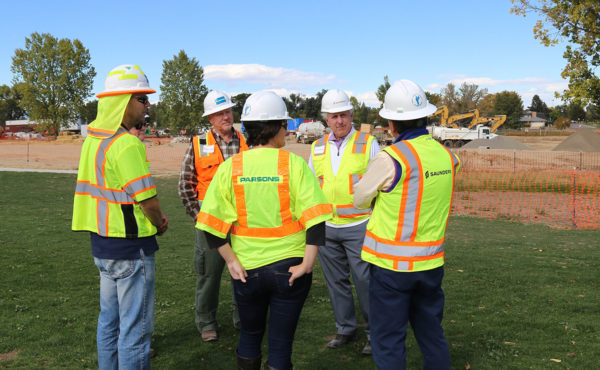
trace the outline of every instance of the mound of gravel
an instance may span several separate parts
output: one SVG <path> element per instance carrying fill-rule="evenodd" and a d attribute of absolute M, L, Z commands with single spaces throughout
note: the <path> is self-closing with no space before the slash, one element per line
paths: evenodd
<path fill-rule="evenodd" d="M 583 152 L 600 152 L 600 135 L 596 134 L 593 130 L 579 130 L 572 134 L 553 149 L 553 151 L 560 151 Z"/>
<path fill-rule="evenodd" d="M 506 136 L 498 136 L 491 139 L 477 139 L 470 142 L 463 146 L 461 149 L 477 149 L 481 148 L 492 149 L 515 150 L 532 150 L 531 148 L 524 144 L 516 140 Z"/>

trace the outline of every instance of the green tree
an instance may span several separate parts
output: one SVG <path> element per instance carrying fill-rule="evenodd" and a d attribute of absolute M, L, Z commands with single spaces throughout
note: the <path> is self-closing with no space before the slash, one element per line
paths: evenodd
<path fill-rule="evenodd" d="M 600 121 L 600 106 L 599 106 L 591 104 L 587 106 L 586 111 L 586 121 Z"/>
<path fill-rule="evenodd" d="M 463 83 L 460 87 L 458 93 L 457 109 L 457 113 L 462 113 L 474 110 L 479 104 L 482 100 L 487 94 L 488 89 L 482 89 L 480 90 L 478 85 L 474 84 Z"/>
<path fill-rule="evenodd" d="M 90 123 L 96 119 L 97 113 L 98 100 L 94 99 L 94 100 L 86 102 L 84 105 L 79 108 L 79 117 L 84 121 L 89 124 Z"/>
<path fill-rule="evenodd" d="M 176 131 L 185 130 L 188 135 L 195 135 L 197 131 L 200 127 L 209 125 L 208 121 L 202 118 L 203 110 L 203 101 L 207 93 L 207 90 L 203 83 L 204 82 L 203 69 L 195 58 L 189 58 L 183 49 L 178 54 L 174 56 L 172 60 L 163 60 L 163 69 L 161 77 L 161 101 L 159 113 L 169 128 Z"/>
<path fill-rule="evenodd" d="M 482 98 L 477 107 L 480 113 L 480 116 L 487 116 L 492 115 L 494 110 L 495 94 L 488 94 Z"/>
<path fill-rule="evenodd" d="M 245 102 L 247 99 L 251 94 L 247 93 L 241 93 L 232 97 L 232 101 L 235 105 L 232 109 L 234 118 L 234 122 L 241 122 L 241 115 Z"/>
<path fill-rule="evenodd" d="M 528 108 L 529 111 L 540 113 L 545 117 L 547 117 L 549 112 L 549 110 L 545 102 L 542 101 L 540 97 L 537 94 L 533 96 L 531 104 Z"/>
<path fill-rule="evenodd" d="M 579 103 L 575 102 L 571 102 L 567 107 L 566 113 L 568 118 L 575 121 L 581 121 L 585 120 L 585 109 Z"/>
<path fill-rule="evenodd" d="M 512 128 L 517 128 L 521 127 L 520 119 L 523 111 L 523 105 L 522 100 L 518 93 L 511 91 L 503 91 L 495 94 L 493 115 L 506 115 L 507 119 L 505 126 Z"/>
<path fill-rule="evenodd" d="M 391 86 L 389 79 L 387 75 L 385 75 L 384 78 L 384 83 L 378 87 L 376 93 L 375 93 L 378 99 L 381 103 L 380 108 L 382 108 L 384 103 L 385 95 L 387 91 Z"/>
<path fill-rule="evenodd" d="M 5 127 L 6 120 L 15 120 L 24 118 L 26 114 L 24 110 L 20 106 L 22 95 L 19 91 L 19 85 L 14 85 L 10 87 L 6 85 L 0 85 L 0 126 Z"/>
<path fill-rule="evenodd" d="M 300 94 L 295 94 L 293 93 L 289 95 L 289 98 L 284 97 L 283 99 L 286 104 L 290 117 L 297 117 L 301 116 L 303 111 L 304 111 L 306 99 Z"/>
<path fill-rule="evenodd" d="M 23 98 L 20 105 L 29 114 L 30 118 L 38 123 L 42 129 L 48 130 L 52 129 L 56 135 L 63 126 L 74 120 L 78 115 L 78 110 L 84 103 L 85 99 L 91 95 L 93 80 L 96 74 L 94 67 L 90 63 L 90 56 L 89 52 L 78 39 L 72 41 L 66 38 L 58 39 L 47 33 L 42 34 L 36 33 L 25 39 L 25 49 L 16 49 L 12 60 L 11 71 L 15 74 L 14 83 L 21 83 Z"/>
<path fill-rule="evenodd" d="M 525 16 L 533 11 L 542 19 L 538 19 L 533 29 L 534 37 L 546 46 L 553 46 L 564 40 L 568 42 L 563 57 L 568 61 L 562 72 L 562 77 L 569 80 L 569 85 L 562 95 L 563 100 L 573 100 L 579 103 L 587 103 L 600 104 L 600 77 L 595 74 L 600 62 L 600 2 L 595 0 L 512 0 L 513 6 L 510 13 Z"/>
<path fill-rule="evenodd" d="M 459 113 L 458 107 L 459 95 L 455 85 L 452 83 L 448 83 L 445 87 L 441 89 L 442 101 L 442 105 L 445 105 L 448 109 L 450 115 L 454 114 Z"/>
<path fill-rule="evenodd" d="M 435 93 L 430 93 L 426 91 L 425 90 L 426 97 L 429 103 L 434 105 L 438 107 L 442 105 L 442 98 L 441 94 Z"/>

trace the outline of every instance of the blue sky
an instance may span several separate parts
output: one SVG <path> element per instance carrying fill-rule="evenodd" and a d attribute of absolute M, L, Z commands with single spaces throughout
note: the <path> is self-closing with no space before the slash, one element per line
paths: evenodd
<path fill-rule="evenodd" d="M 313 95 L 322 89 L 339 88 L 371 106 L 378 105 L 374 92 L 387 74 L 392 82 L 404 78 L 413 80 L 428 91 L 436 93 L 449 82 L 459 85 L 463 82 L 475 83 L 493 93 L 505 90 L 518 91 L 526 108 L 536 93 L 551 107 L 561 102 L 554 99 L 554 91 L 562 91 L 568 83 L 559 76 L 565 63 L 562 54 L 565 46 L 546 48 L 533 38 L 532 30 L 536 17 L 524 18 L 510 14 L 511 0 L 351 1 L 306 0 L 298 1 L 140 1 L 134 2 L 100 1 L 23 1 L 2 3 L 3 18 L 0 24 L 0 84 L 12 85 L 11 59 L 15 49 L 24 47 L 26 38 L 33 32 L 49 33 L 58 38 L 79 39 L 90 51 L 91 61 L 97 72 L 93 92 L 102 92 L 105 76 L 116 65 L 130 63 L 140 65 L 148 76 L 152 87 L 159 91 L 163 60 L 171 59 L 182 49 L 204 67 L 206 87 L 234 94 L 270 88 L 284 96 L 294 93 Z M 154 94 L 150 101 L 159 100 L 159 94 Z"/>

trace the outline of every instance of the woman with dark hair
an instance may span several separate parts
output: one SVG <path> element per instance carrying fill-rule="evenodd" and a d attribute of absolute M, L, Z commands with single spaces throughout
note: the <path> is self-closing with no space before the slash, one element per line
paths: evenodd
<path fill-rule="evenodd" d="M 221 165 L 209 187 L 199 215 L 196 227 L 205 231 L 210 246 L 217 249 L 226 262 L 233 281 L 235 298 L 240 311 L 241 331 L 236 355 L 239 369 L 261 369 L 261 345 L 268 319 L 269 326 L 268 341 L 269 355 L 265 367 L 269 369 L 291 369 L 292 343 L 298 320 L 312 282 L 312 272 L 319 245 L 323 245 L 325 240 L 325 221 L 332 217 L 332 210 L 311 170 L 301 157 L 280 149 L 284 146 L 288 115 L 284 101 L 273 92 L 263 91 L 251 95 L 243 107 L 242 120 L 248 136 L 247 142 L 251 149 L 233 156 Z M 231 231 L 231 244 L 226 238 Z"/>

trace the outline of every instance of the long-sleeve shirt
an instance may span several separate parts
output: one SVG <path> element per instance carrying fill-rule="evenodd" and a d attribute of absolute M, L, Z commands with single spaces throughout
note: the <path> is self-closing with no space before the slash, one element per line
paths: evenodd
<path fill-rule="evenodd" d="M 197 173 L 195 167 L 195 155 L 193 145 L 193 141 L 191 141 L 183 159 L 178 186 L 178 194 L 184 205 L 187 214 L 191 216 L 195 221 L 200 210 L 200 205 L 196 188 L 198 184 Z M 220 150 L 225 160 L 238 153 L 240 149 L 240 141 L 234 130 L 232 140 L 228 143 L 214 130 L 212 130 L 213 135 Z"/>
<path fill-rule="evenodd" d="M 361 209 L 371 208 L 373 200 L 379 191 L 386 192 L 391 190 L 398 182 L 401 176 L 402 172 L 401 166 L 390 155 L 384 151 L 380 151 L 369 164 L 366 172 L 354 189 L 354 207 Z M 426 129 L 421 127 L 404 131 L 394 140 L 394 144 L 400 141 L 412 139 L 428 133 Z"/>

